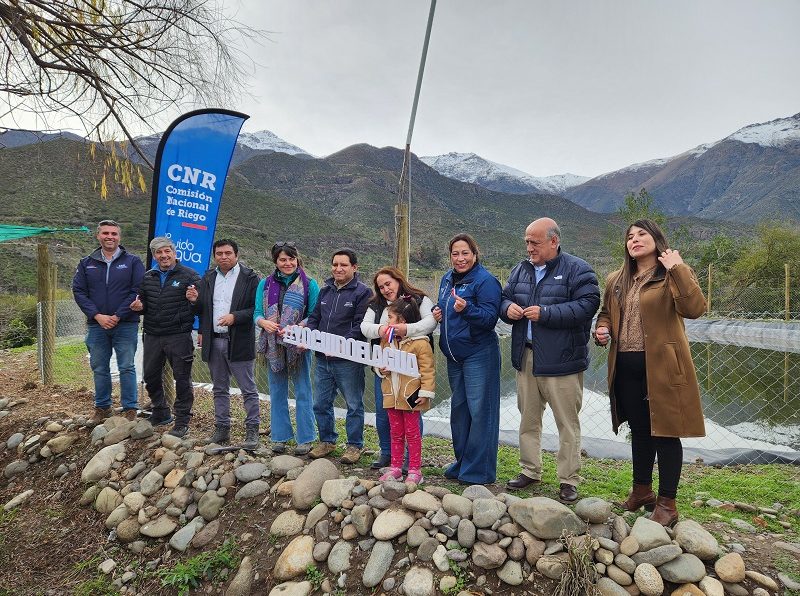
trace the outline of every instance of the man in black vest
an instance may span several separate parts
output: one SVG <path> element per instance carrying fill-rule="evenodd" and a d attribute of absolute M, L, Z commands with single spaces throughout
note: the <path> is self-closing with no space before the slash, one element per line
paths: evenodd
<path fill-rule="evenodd" d="M 255 338 L 253 319 L 255 295 L 259 280 L 254 271 L 238 262 L 238 245 L 234 240 L 220 239 L 213 244 L 212 250 L 217 267 L 206 272 L 198 287 L 189 287 L 186 292 L 186 297 L 194 306 L 194 310 L 200 317 L 201 355 L 203 361 L 208 363 L 213 385 L 215 416 L 215 431 L 208 442 L 223 445 L 230 441 L 230 376 L 234 376 L 241 392 L 246 413 L 245 425 L 246 437 L 242 447 L 246 449 L 257 449 L 259 442 L 259 398 L 254 376 Z"/>
<path fill-rule="evenodd" d="M 130 306 L 131 310 L 143 313 L 144 348 L 143 355 L 143 377 L 153 408 L 151 419 L 153 426 L 167 425 L 174 420 L 174 426 L 169 434 L 182 438 L 187 435 L 193 401 L 191 371 L 194 354 L 194 343 L 191 335 L 194 319 L 192 306 L 186 297 L 186 289 L 200 283 L 200 277 L 194 270 L 177 262 L 175 246 L 168 237 L 156 237 L 148 245 L 158 266 L 145 273 L 138 295 Z M 172 368 L 176 385 L 176 395 L 173 418 L 164 395 L 162 377 L 164 365 L 168 358 Z"/>

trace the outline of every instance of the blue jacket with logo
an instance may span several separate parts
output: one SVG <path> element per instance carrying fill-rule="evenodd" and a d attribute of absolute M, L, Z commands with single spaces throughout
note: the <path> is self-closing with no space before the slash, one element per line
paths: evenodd
<path fill-rule="evenodd" d="M 365 339 L 361 333 L 360 326 L 372 297 L 372 292 L 366 285 L 359 281 L 357 273 L 354 278 L 341 289 L 338 290 L 332 277 L 326 280 L 324 285 L 319 294 L 316 306 L 308 318 L 307 328 L 360 340 Z M 321 353 L 317 353 L 317 357 L 326 357 Z M 331 360 L 341 360 L 333 357 L 327 358 Z"/>
<path fill-rule="evenodd" d="M 453 270 L 448 271 L 441 280 L 437 306 L 442 310 L 442 319 L 440 325 L 440 348 L 449 359 L 459 362 L 486 345 L 490 341 L 497 341 L 494 329 L 498 318 L 501 296 L 501 287 L 499 281 L 478 262 L 455 287 L 456 294 L 467 301 L 467 306 L 459 313 L 454 310 L 453 285 Z"/>
<path fill-rule="evenodd" d="M 110 269 L 102 257 L 101 247 L 79 261 L 73 279 L 72 288 L 75 301 L 87 317 L 89 323 L 95 323 L 94 316 L 98 314 L 117 315 L 122 322 L 139 322 L 139 314 L 130 310 L 129 306 L 138 293 L 145 269 L 141 260 L 120 246 L 120 254 L 110 265 Z"/>
<path fill-rule="evenodd" d="M 587 370 L 589 363 L 588 342 L 592 319 L 600 304 L 599 286 L 595 273 L 589 264 L 584 260 L 564 252 L 559 248 L 559 254 L 545 264 L 545 275 L 537 285 L 534 266 L 527 260 L 522 261 L 513 269 L 503 290 L 503 300 L 501 306 L 501 318 L 512 325 L 512 344 L 511 348 L 512 364 L 516 370 L 520 370 L 527 337 L 528 319 L 512 320 L 507 317 L 507 311 L 512 302 L 522 307 L 537 305 L 541 307 L 539 320 L 532 323 L 533 375 L 539 376 L 562 376 Z"/>

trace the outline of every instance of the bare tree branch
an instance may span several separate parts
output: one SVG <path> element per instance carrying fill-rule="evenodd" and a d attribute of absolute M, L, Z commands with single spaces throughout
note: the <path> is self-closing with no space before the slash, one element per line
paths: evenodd
<path fill-rule="evenodd" d="M 66 113 L 78 119 L 88 136 L 99 138 L 106 127 L 122 134 L 145 161 L 150 164 L 132 136 L 131 129 L 140 123 L 150 127 L 158 115 L 171 108 L 187 105 L 230 105 L 242 92 L 253 62 L 242 50 L 243 42 L 262 37 L 263 33 L 229 18 L 218 0 L 11 0 L 0 1 L 0 113 L 28 112 L 43 116 Z"/>

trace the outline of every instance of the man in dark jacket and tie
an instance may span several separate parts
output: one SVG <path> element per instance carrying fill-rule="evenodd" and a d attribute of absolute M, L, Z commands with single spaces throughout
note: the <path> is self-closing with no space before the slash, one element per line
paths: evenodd
<path fill-rule="evenodd" d="M 526 229 L 525 240 L 528 257 L 513 269 L 503 290 L 500 317 L 512 326 L 512 364 L 517 371 L 518 406 L 521 414 L 519 437 L 522 473 L 507 484 L 511 489 L 520 489 L 540 481 L 542 472 L 541 451 L 542 418 L 547 404 L 551 406 L 559 434 L 559 449 L 557 457 L 557 472 L 560 484 L 559 498 L 565 502 L 573 502 L 578 498 L 577 486 L 579 481 L 581 437 L 579 414 L 583 395 L 583 375 L 589 364 L 588 342 L 592 318 L 599 307 L 600 299 L 598 281 L 593 270 L 584 260 L 562 251 L 560 244 L 561 232 L 555 221 L 549 218 L 534 220 Z"/>
<path fill-rule="evenodd" d="M 193 304 L 194 310 L 200 317 L 200 335 L 202 339 L 201 359 L 208 363 L 213 385 L 215 416 L 215 431 L 208 442 L 223 445 L 230 441 L 230 382 L 231 374 L 235 378 L 242 395 L 246 416 L 245 422 L 246 436 L 242 448 L 257 449 L 259 442 L 259 398 L 254 376 L 255 338 L 253 319 L 255 295 L 259 280 L 256 272 L 238 262 L 239 249 L 235 240 L 219 239 L 213 245 L 212 250 L 217 267 L 206 272 L 198 287 L 186 289 L 186 298 Z"/>
<path fill-rule="evenodd" d="M 144 315 L 143 327 L 144 335 L 143 374 L 145 385 L 153 405 L 151 423 L 155 426 L 170 424 L 174 418 L 174 427 L 168 433 L 181 438 L 187 435 L 193 401 L 191 371 L 194 354 L 194 344 L 191 334 L 194 321 L 192 306 L 186 297 L 186 289 L 200 283 L 200 277 L 194 270 L 178 262 L 174 244 L 168 237 L 156 237 L 150 243 L 150 249 L 158 265 L 145 273 L 138 295 L 130 305 L 131 309 Z M 162 378 L 164 365 L 168 358 L 172 368 L 176 386 L 176 395 L 173 418 L 164 395 Z"/>

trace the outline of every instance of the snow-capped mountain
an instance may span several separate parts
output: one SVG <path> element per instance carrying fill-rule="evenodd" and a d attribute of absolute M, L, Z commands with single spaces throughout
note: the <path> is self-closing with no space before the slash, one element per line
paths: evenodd
<path fill-rule="evenodd" d="M 256 155 L 266 153 L 283 153 L 305 157 L 313 157 L 301 148 L 287 142 L 268 130 L 263 130 L 256 132 L 243 132 L 239 135 L 231 163 L 234 166 Z M 157 133 L 150 135 L 137 137 L 136 141 L 143 151 L 152 161 L 155 157 L 162 133 Z M 139 157 L 130 147 L 127 152 L 134 161 L 139 161 Z"/>
<path fill-rule="evenodd" d="M 764 147 L 784 147 L 791 144 L 800 143 L 800 113 L 790 117 L 773 120 L 765 123 L 749 125 L 740 129 L 731 135 L 727 139 L 748 143 L 754 143 Z"/>
<path fill-rule="evenodd" d="M 613 212 L 621 205 L 626 194 L 644 188 L 653 196 L 657 207 L 671 215 L 686 215 L 753 222 L 766 218 L 800 221 L 800 113 L 792 116 L 746 126 L 720 140 L 703 144 L 675 156 L 638 163 L 594 178 L 567 190 L 564 196 L 593 211 Z"/>
<path fill-rule="evenodd" d="M 308 152 L 297 146 L 287 142 L 268 130 L 253 132 L 241 132 L 238 139 L 238 144 L 242 145 L 251 149 L 259 151 L 266 151 L 266 150 L 285 153 L 293 155 L 299 154 L 310 155 Z"/>
<path fill-rule="evenodd" d="M 590 178 L 571 174 L 565 174 L 543 177 L 536 177 L 517 169 L 488 160 L 474 153 L 460 153 L 453 152 L 442 155 L 420 157 L 422 161 L 444 176 L 465 182 L 474 183 L 492 190 L 516 194 L 545 193 L 550 194 L 561 194 L 568 188 L 581 184 Z"/>

